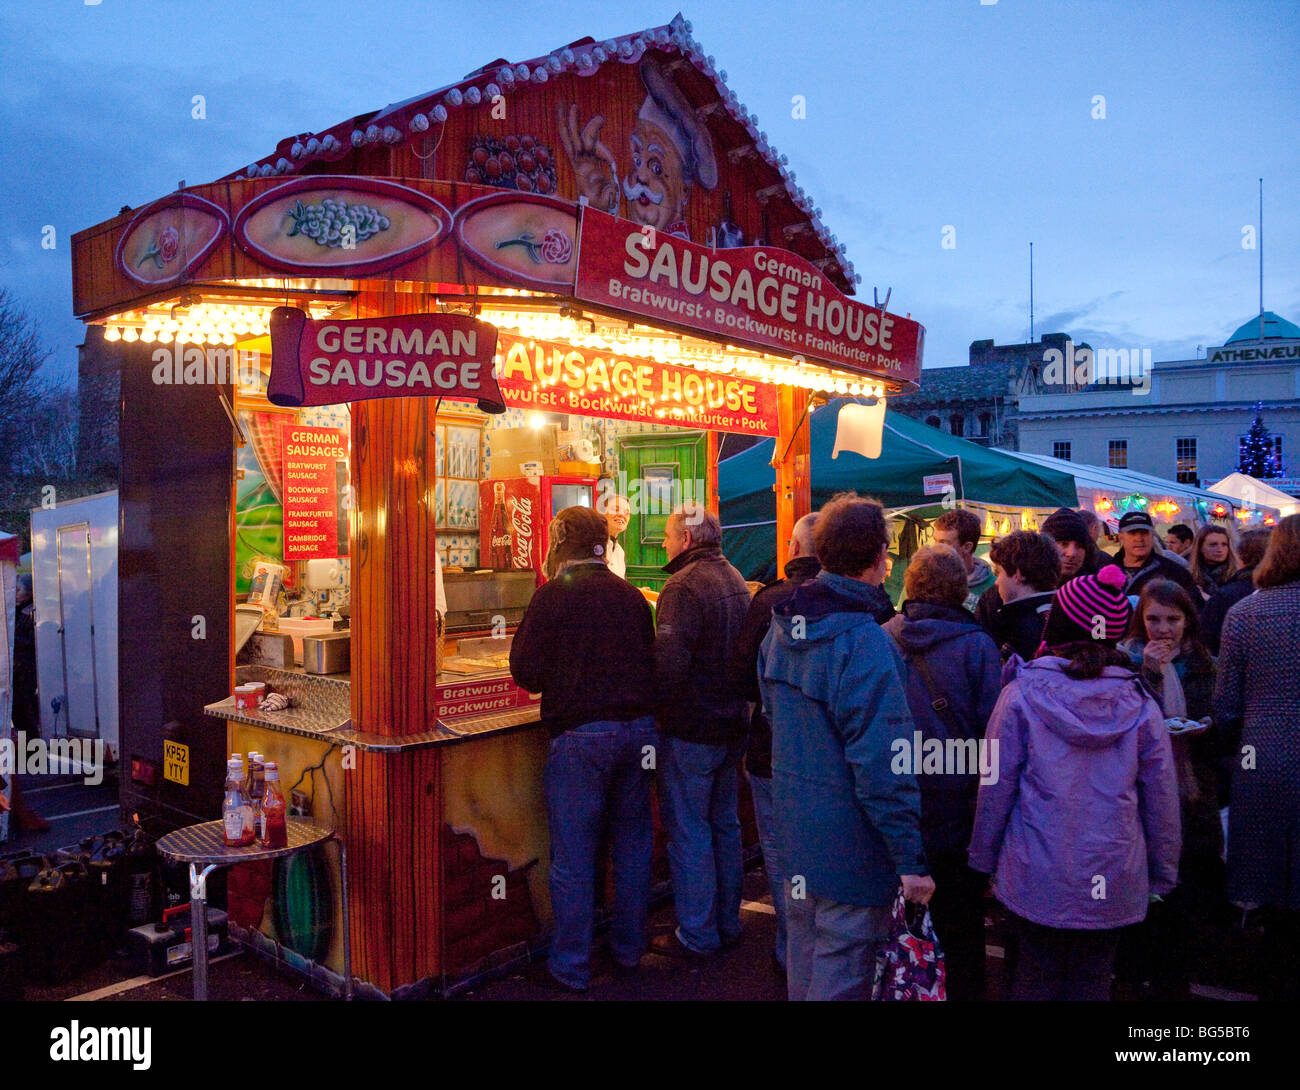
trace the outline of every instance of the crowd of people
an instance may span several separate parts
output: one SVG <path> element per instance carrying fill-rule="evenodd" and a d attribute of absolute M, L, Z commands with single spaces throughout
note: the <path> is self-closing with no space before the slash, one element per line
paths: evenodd
<path fill-rule="evenodd" d="M 897 895 L 929 907 L 944 954 L 949 999 L 985 998 L 985 920 L 990 890 L 1008 924 L 1009 996 L 1016 999 L 1109 999 L 1115 986 L 1134 996 L 1187 998 L 1208 923 L 1235 909 L 1265 909 L 1270 971 L 1257 982 L 1263 998 L 1294 997 L 1300 962 L 1300 515 L 1240 536 L 1220 525 L 1170 527 L 1162 543 L 1142 510 L 1121 517 L 1114 556 L 1099 548 L 1102 526 L 1092 513 L 1061 508 L 1034 530 L 1005 534 L 980 558 L 981 520 L 960 507 L 935 520 L 932 541 L 909 558 L 900 613 L 882 588 L 891 566 L 889 519 L 876 501 L 846 493 L 794 525 L 784 578 L 754 593 L 723 555 L 719 520 L 703 507 L 681 507 L 666 520 L 667 579 L 654 606 L 610 567 L 627 511 L 561 510 L 551 526 L 547 574 L 516 632 L 509 661 L 517 683 L 540 696 L 551 740 L 545 771 L 555 929 L 546 968 L 557 986 L 581 992 L 589 986 L 604 852 L 612 859 L 611 957 L 618 971 L 634 972 L 646 950 L 687 960 L 710 958 L 741 941 L 740 770 L 747 780 L 777 923 L 773 960 L 791 999 L 868 998 Z M 651 797 L 658 790 L 677 925 L 648 936 L 652 841 Z"/>

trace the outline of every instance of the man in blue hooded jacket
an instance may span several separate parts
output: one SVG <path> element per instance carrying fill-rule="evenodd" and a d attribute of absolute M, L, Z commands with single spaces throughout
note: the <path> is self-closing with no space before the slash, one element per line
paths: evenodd
<path fill-rule="evenodd" d="M 881 506 L 850 494 L 833 500 L 819 515 L 814 542 L 823 570 L 774 611 L 772 627 L 759 653 L 763 703 L 772 722 L 774 816 L 787 874 L 788 993 L 791 1000 L 869 999 L 878 947 L 890 934 L 891 907 L 900 884 L 906 898 L 925 904 L 934 890 L 920 839 L 920 794 L 914 776 L 891 771 L 892 742 L 912 737 L 914 728 L 901 679 L 904 667 L 895 643 L 883 632 L 874 615 L 881 609 L 889 534 Z"/>

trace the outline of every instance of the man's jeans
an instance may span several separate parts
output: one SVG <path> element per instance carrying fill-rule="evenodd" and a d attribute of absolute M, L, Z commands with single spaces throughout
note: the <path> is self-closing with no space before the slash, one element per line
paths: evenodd
<path fill-rule="evenodd" d="M 699 953 L 714 953 L 721 945 L 738 941 L 741 935 L 740 908 L 743 873 L 741 830 L 738 814 L 738 766 L 744 743 L 738 741 L 730 746 L 692 743 L 660 734 L 658 768 L 663 821 L 668 840 L 668 852 L 678 926 L 677 937 L 687 947 Z"/>
<path fill-rule="evenodd" d="M 753 800 L 755 818 L 765 869 L 771 890 L 777 925 L 774 949 L 774 955 L 778 963 L 785 969 L 787 962 L 787 918 L 785 894 L 785 876 L 776 836 L 772 794 L 772 778 L 747 774 Z"/>
<path fill-rule="evenodd" d="M 555 924 L 548 961 L 549 972 L 564 984 L 585 989 L 590 982 L 590 956 L 597 898 L 595 883 L 597 854 L 607 827 L 610 833 L 615 893 L 609 946 L 615 960 L 625 966 L 634 966 L 646 949 L 646 925 L 651 885 L 652 826 L 649 795 L 653 763 L 645 758 L 659 742 L 652 717 L 629 721 L 596 721 L 573 728 L 552 740 L 543 776 L 551 846 L 550 885 Z"/>
<path fill-rule="evenodd" d="M 892 922 L 891 907 L 868 907 L 844 904 L 811 894 L 798 898 L 791 896 L 792 888 L 787 881 L 785 891 L 787 902 L 788 932 L 787 990 L 790 1001 L 870 1000 L 873 987 L 877 954 L 882 944 L 890 938 Z"/>

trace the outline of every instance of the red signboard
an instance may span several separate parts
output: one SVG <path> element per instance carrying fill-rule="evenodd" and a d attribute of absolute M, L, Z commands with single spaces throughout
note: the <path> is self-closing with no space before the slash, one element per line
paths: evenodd
<path fill-rule="evenodd" d="M 812 265 L 789 251 L 755 246 L 717 250 L 588 208 L 583 210 L 575 297 L 598 305 L 645 315 L 664 323 L 715 333 L 737 343 L 829 364 L 846 371 L 916 384 L 920 377 L 924 330 L 918 323 L 847 298 Z"/>
<path fill-rule="evenodd" d="M 347 459 L 347 442 L 342 430 L 310 427 L 283 422 L 279 426 L 283 471 L 283 520 L 284 532 L 283 559 L 291 560 L 339 557 L 338 464 Z M 346 553 L 346 537 L 342 553 Z"/>
<path fill-rule="evenodd" d="M 542 532 L 545 526 L 539 483 L 525 478 L 480 481 L 479 521 L 480 531 L 480 563 L 495 570 L 530 570 L 541 573 L 543 564 Z"/>
<path fill-rule="evenodd" d="M 498 336 L 498 380 L 506 406 L 608 418 L 684 424 L 716 431 L 772 436 L 778 435 L 778 389 L 774 385 L 739 376 L 705 374 L 692 369 L 610 351 L 522 337 L 503 331 Z"/>
<path fill-rule="evenodd" d="M 531 694 L 520 688 L 508 676 L 478 680 L 469 680 L 439 685 L 435 714 L 437 719 L 452 719 L 496 713 L 506 713 L 519 708 L 534 706 L 540 701 L 540 694 Z"/>
<path fill-rule="evenodd" d="M 298 308 L 278 307 L 271 314 L 272 365 L 267 397 L 273 404 L 296 407 L 343 403 L 378 397 L 435 396 L 476 402 L 486 413 L 504 413 L 505 406 L 491 368 L 496 346 L 496 327 L 460 314 L 428 314 L 389 318 L 312 321 Z"/>

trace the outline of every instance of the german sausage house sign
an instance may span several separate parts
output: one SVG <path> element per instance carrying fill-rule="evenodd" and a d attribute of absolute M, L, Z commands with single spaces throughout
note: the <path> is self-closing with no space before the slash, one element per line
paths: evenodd
<path fill-rule="evenodd" d="M 913 321 L 855 301 L 841 293 L 815 266 L 789 251 L 755 246 L 716 250 L 588 207 L 583 210 L 575 297 L 586 301 L 725 337 L 730 342 L 825 362 L 841 370 L 914 385 L 918 384 L 925 328 Z"/>
<path fill-rule="evenodd" d="M 380 397 L 432 396 L 476 402 L 481 412 L 504 413 L 505 404 L 493 370 L 497 333 L 495 326 L 461 314 L 430 314 L 385 318 L 310 320 L 299 308 L 279 307 L 271 315 L 272 364 L 267 397 L 273 404 L 294 407 L 344 403 Z"/>

